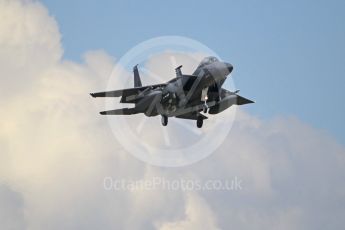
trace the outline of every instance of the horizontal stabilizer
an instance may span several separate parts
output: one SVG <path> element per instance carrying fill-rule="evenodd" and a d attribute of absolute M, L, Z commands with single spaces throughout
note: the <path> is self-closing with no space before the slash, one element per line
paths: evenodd
<path fill-rule="evenodd" d="M 154 89 L 159 87 L 163 87 L 167 85 L 165 84 L 157 84 L 155 85 L 151 85 L 139 87 L 124 89 L 103 92 L 91 93 L 89 94 L 93 97 L 118 97 L 125 96 L 125 97 L 133 95 L 137 95 L 148 88 Z"/>
<path fill-rule="evenodd" d="M 118 109 L 114 110 L 104 111 L 100 112 L 101 115 L 128 115 L 140 113 L 133 108 L 124 108 L 122 109 Z"/>
<path fill-rule="evenodd" d="M 117 90 L 113 91 L 101 92 L 95 93 L 91 93 L 89 94 L 93 97 L 118 97 L 122 96 L 123 92 L 123 90 Z"/>

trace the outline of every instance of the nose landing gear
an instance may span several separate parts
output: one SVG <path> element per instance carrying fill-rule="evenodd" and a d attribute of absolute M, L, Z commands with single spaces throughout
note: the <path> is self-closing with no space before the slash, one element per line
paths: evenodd
<path fill-rule="evenodd" d="M 207 102 L 208 98 L 207 94 L 203 97 L 204 104 L 203 107 L 203 113 L 207 113 L 208 109 L 208 107 Z M 207 88 L 206 90 L 208 90 Z M 205 92 L 207 93 L 207 91 Z"/>
<path fill-rule="evenodd" d="M 208 107 L 205 101 L 205 104 L 203 106 L 203 113 L 207 113 L 208 109 Z"/>

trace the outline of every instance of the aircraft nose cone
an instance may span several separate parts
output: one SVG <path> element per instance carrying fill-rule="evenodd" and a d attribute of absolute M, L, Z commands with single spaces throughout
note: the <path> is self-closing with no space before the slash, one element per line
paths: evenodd
<path fill-rule="evenodd" d="M 230 63 L 226 63 L 226 65 L 229 71 L 229 73 L 231 73 L 233 69 L 233 67 Z"/>

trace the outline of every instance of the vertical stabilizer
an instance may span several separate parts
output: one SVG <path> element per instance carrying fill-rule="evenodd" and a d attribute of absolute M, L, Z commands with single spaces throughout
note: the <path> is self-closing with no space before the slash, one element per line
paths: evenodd
<path fill-rule="evenodd" d="M 142 85 L 139 73 L 139 72 L 136 64 L 133 68 L 134 78 L 134 87 L 141 87 Z"/>
<path fill-rule="evenodd" d="M 182 77 L 182 70 L 181 72 L 182 65 L 178 66 L 176 69 L 175 67 L 176 77 Z"/>

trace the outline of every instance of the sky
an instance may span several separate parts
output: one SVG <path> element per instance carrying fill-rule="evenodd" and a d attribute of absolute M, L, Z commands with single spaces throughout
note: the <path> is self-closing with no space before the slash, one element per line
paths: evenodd
<path fill-rule="evenodd" d="M 62 1 L 0 0 L 0 174 L 0 229 L 157 229 L 161 230 L 202 229 L 342 229 L 345 224 L 345 153 L 342 116 L 344 110 L 341 106 L 344 60 L 344 37 L 343 2 L 315 1 L 264 2 L 252 1 L 227 3 L 215 2 L 177 2 L 161 4 L 157 2 L 134 3 L 130 1 L 95 3 L 83 1 Z M 161 147 L 168 132 L 172 141 L 181 140 L 194 143 L 195 139 L 184 131 L 193 129 L 200 138 L 212 136 L 203 142 L 203 146 L 189 154 L 201 152 L 214 144 L 221 133 L 212 129 L 212 122 L 219 121 L 227 127 L 228 114 L 235 114 L 231 129 L 208 157 L 187 166 L 171 168 L 150 165 L 130 154 L 114 131 L 122 121 L 111 121 L 98 114 L 105 106 L 104 101 L 91 98 L 88 93 L 104 88 L 114 73 L 113 84 L 120 87 L 126 84 L 131 73 L 118 67 L 125 76 L 118 76 L 113 69 L 117 62 L 131 47 L 147 39 L 163 35 L 176 35 L 189 37 L 205 44 L 236 67 L 232 76 L 242 95 L 257 102 L 245 107 L 232 107 L 212 120 L 207 120 L 202 129 L 196 129 L 187 121 L 178 122 L 174 119 L 163 129 L 158 118 L 150 118 L 141 128 L 146 134 L 139 136 L 145 143 L 142 152 L 148 152 L 148 147 Z M 145 67 L 159 73 L 167 73 L 169 52 L 150 57 Z M 143 116 L 133 116 L 127 119 L 132 126 L 141 123 Z M 133 133 L 124 131 L 116 133 L 123 138 L 130 137 Z M 184 70 L 190 70 L 192 65 L 185 63 Z M 216 187 L 230 183 L 234 187 Z M 138 130 L 129 125 L 127 130 Z"/>
<path fill-rule="evenodd" d="M 113 56 L 119 58 L 135 45 L 153 37 L 169 35 L 185 36 L 201 42 L 212 49 L 224 60 L 231 62 L 235 68 L 233 76 L 236 85 L 245 95 L 255 100 L 257 104 L 246 109 L 264 119 L 285 115 L 298 117 L 316 127 L 323 129 L 345 144 L 345 136 L 343 136 L 345 111 L 342 101 L 344 97 L 345 49 L 343 42 L 345 38 L 344 15 L 345 5 L 344 1 L 258 1 L 254 0 L 244 1 L 214 1 L 210 2 L 188 1 L 104 1 L 100 2 L 90 1 L 57 1 L 43 0 L 52 15 L 58 20 L 64 49 L 64 57 L 76 61 L 81 61 L 82 54 L 90 49 L 103 49 Z"/>

